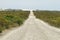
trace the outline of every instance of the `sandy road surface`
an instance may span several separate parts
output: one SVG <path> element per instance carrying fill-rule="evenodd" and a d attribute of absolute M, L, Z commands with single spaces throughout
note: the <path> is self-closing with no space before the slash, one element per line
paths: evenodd
<path fill-rule="evenodd" d="M 38 19 L 37 20 L 35 16 L 34 16 L 32 11 L 31 10 L 29 17 L 22 26 L 8 33 L 7 35 L 3 36 L 0 40 L 60 40 L 60 30 L 56 28 L 50 26 L 46 23 Z"/>

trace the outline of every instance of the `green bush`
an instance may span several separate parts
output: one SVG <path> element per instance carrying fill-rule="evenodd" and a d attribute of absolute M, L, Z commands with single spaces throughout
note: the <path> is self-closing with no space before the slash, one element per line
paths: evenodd
<path fill-rule="evenodd" d="M 53 26 L 60 28 L 60 11 L 34 11 L 34 15 L 38 18 L 48 23 Z"/>
<path fill-rule="evenodd" d="M 9 11 L 0 11 L 0 33 L 6 29 L 9 29 L 13 27 L 20 26 L 22 23 L 23 25 L 23 22 L 27 19 L 30 12 L 28 11 L 22 11 L 20 10 L 16 11 L 18 10 L 13 11 L 15 10 L 11 10 Z"/>

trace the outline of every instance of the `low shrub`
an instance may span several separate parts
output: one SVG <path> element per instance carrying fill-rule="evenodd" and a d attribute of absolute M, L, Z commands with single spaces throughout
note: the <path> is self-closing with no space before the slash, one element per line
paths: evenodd
<path fill-rule="evenodd" d="M 25 11 L 17 10 L 19 11 L 15 10 L 16 11 L 10 10 L 12 11 L 0 11 L 0 33 L 2 33 L 2 31 L 6 30 L 4 29 L 9 29 L 13 27 L 20 26 L 22 23 L 23 25 L 23 23 L 28 17 L 30 12 L 29 11 Z"/>
<path fill-rule="evenodd" d="M 60 11 L 34 11 L 34 15 L 38 18 L 48 23 L 53 26 L 60 28 Z"/>

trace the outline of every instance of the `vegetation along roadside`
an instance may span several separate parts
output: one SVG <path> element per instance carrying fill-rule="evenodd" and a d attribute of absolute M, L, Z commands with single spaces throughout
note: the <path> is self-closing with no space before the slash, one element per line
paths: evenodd
<path fill-rule="evenodd" d="M 36 10 L 38 11 L 34 11 L 34 15 L 38 18 L 48 23 L 53 26 L 58 27 L 56 28 L 60 28 L 60 11 L 54 11 L 42 10 Z"/>
<path fill-rule="evenodd" d="M 3 10 L 5 11 L 0 11 L 0 33 L 1 33 L 6 29 L 8 29 L 19 26 L 22 24 L 23 24 L 23 23 L 28 17 L 30 12 L 28 11 L 16 10 L 7 10 L 9 11 Z"/>

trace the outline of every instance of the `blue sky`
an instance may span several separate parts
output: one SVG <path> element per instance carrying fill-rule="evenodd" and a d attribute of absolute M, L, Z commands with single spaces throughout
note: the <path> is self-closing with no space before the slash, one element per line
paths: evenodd
<path fill-rule="evenodd" d="M 6 9 L 4 8 L 6 8 L 19 9 L 34 9 L 47 10 L 60 10 L 60 0 L 0 0 L 0 8 Z"/>

